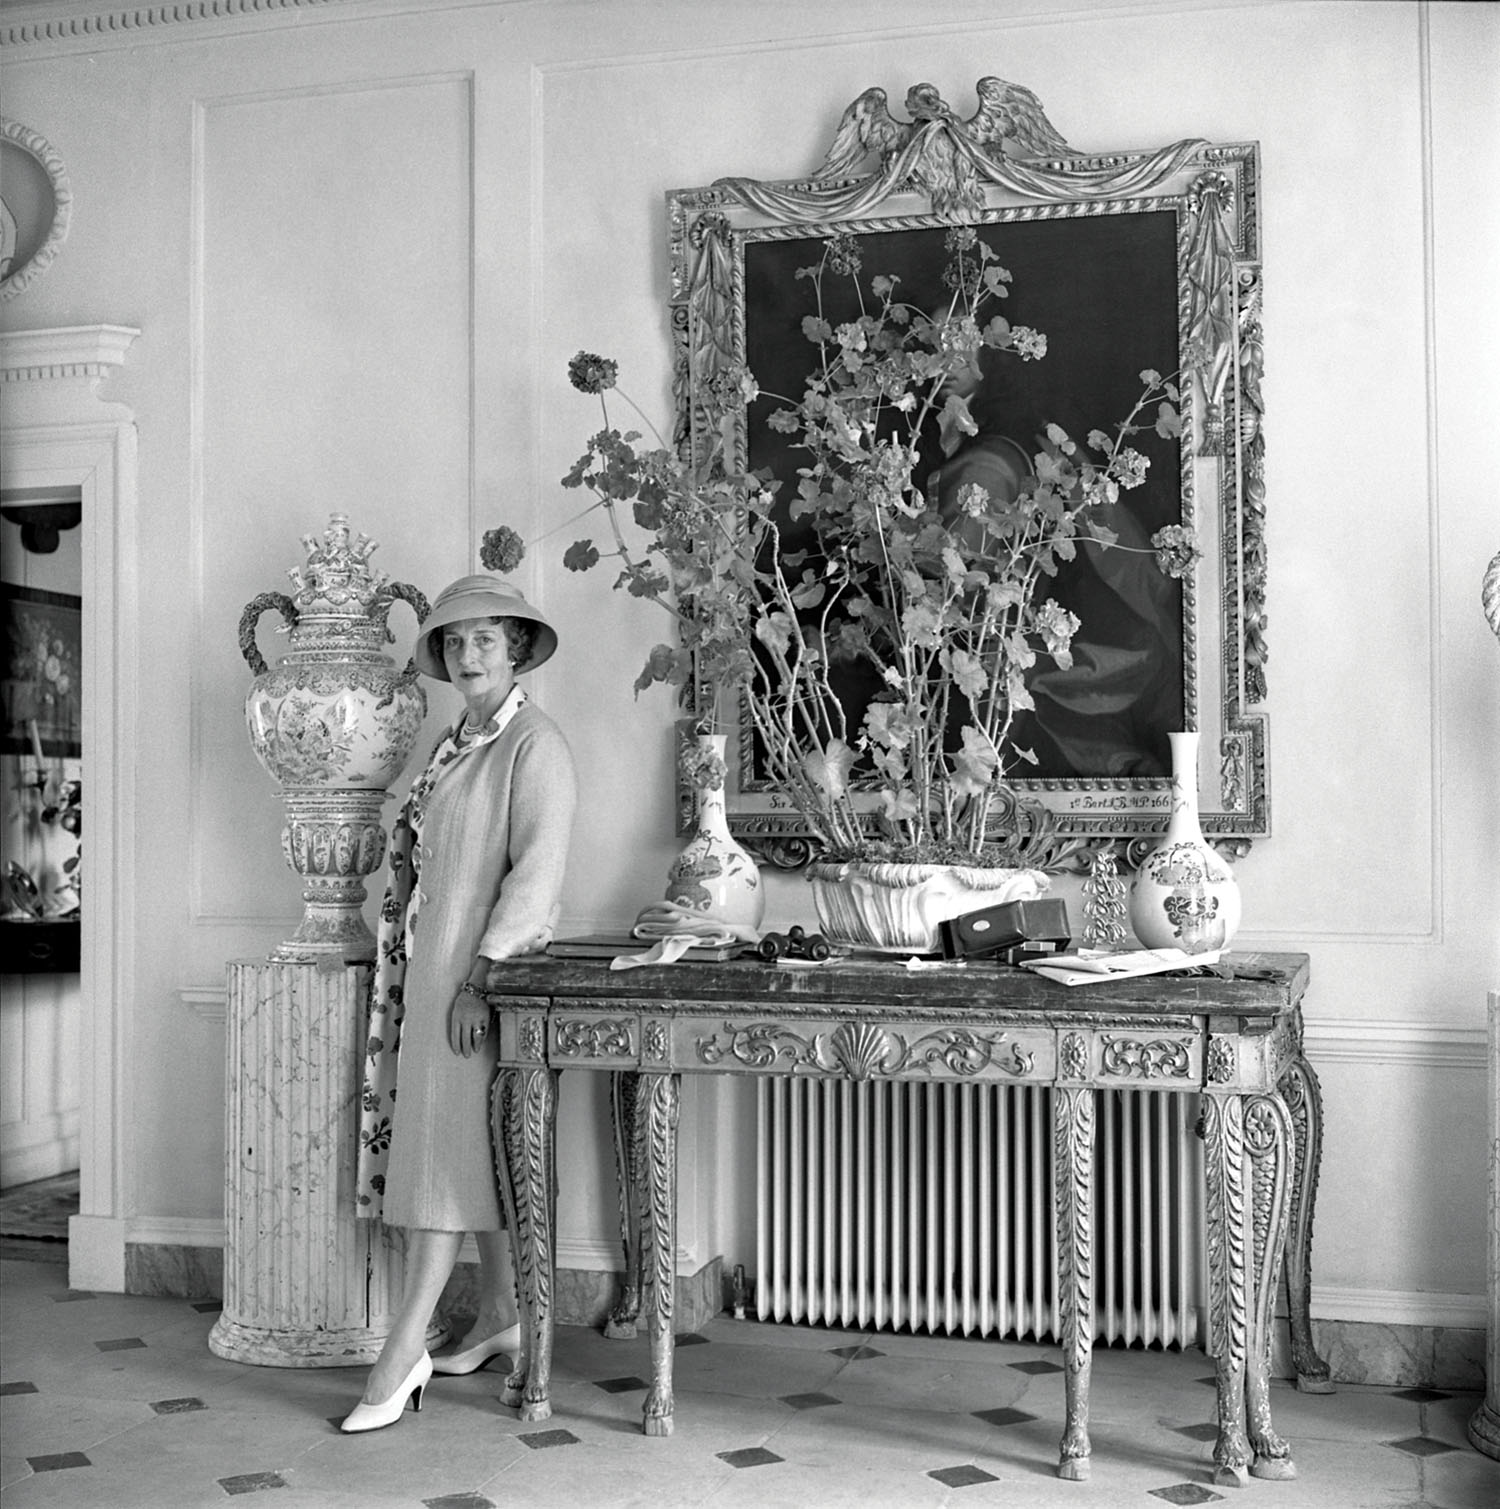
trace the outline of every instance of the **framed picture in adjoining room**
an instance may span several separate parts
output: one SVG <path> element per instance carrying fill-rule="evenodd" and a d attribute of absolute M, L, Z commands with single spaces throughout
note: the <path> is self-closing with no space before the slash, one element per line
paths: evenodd
<path fill-rule="evenodd" d="M 0 683 L 3 723 L 0 727 L 0 752 L 76 758 L 82 755 L 81 597 L 6 583 L 3 587 L 3 679 Z"/>
<path fill-rule="evenodd" d="M 1180 434 L 1142 432 L 1135 442 L 1150 460 L 1144 484 L 1124 497 L 1118 550 L 1091 551 L 1058 572 L 1052 595 L 1087 626 L 1069 665 L 1038 661 L 1027 682 L 1034 705 L 1016 736 L 1037 758 L 1011 782 L 1020 798 L 1045 808 L 1057 830 L 1059 865 L 1106 837 L 1140 843 L 1163 827 L 1170 805 L 1169 732 L 1196 729 L 1209 756 L 1200 769 L 1202 825 L 1217 840 L 1249 839 L 1269 833 L 1265 684 L 1265 507 L 1261 395 L 1259 151 L 1256 144 L 1182 140 L 1154 151 L 1080 152 L 1051 130 L 1028 91 L 981 79 L 979 111 L 966 121 L 923 84 L 907 97 L 908 122 L 873 88 L 848 107 L 821 168 L 801 180 L 726 178 L 667 196 L 679 445 L 699 446 L 730 432 L 738 449 L 725 464 L 768 472 L 780 483 L 776 499 L 796 499 L 803 457 L 770 417 L 802 396 L 810 365 L 805 319 L 835 331 L 857 322 L 873 278 L 894 279 L 913 318 L 935 314 L 951 297 L 943 281 L 956 229 L 976 233 L 1009 276 L 1006 320 L 1046 336 L 1044 360 L 986 365 L 979 394 L 968 401 L 979 430 L 1036 456 L 1039 436 L 1054 426 L 1079 437 L 1128 415 L 1148 373 L 1170 374 L 1180 393 Z M 725 801 L 736 836 L 782 864 L 803 858 L 805 834 L 764 776 L 755 737 L 742 721 Z M 1146 569 L 1162 533 L 1191 535 L 1202 555 L 1184 577 Z M 833 241 L 860 270 L 843 291 L 810 275 Z M 726 379 L 745 370 L 761 396 L 740 406 L 725 403 Z M 951 436 L 933 433 L 923 445 L 923 475 L 936 479 Z M 1000 124 L 1000 111 L 1032 111 L 1014 131 Z"/>

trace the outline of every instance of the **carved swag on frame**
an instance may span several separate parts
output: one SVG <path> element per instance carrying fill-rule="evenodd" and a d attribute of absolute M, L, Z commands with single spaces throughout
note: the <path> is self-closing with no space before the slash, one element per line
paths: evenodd
<path fill-rule="evenodd" d="M 702 447 L 728 423 L 734 468 L 769 468 L 795 496 L 798 458 L 765 423 L 775 401 L 727 406 L 719 395 L 747 367 L 765 392 L 798 392 L 809 361 L 800 325 L 806 298 L 795 277 L 836 233 L 857 239 L 866 271 L 899 276 L 905 299 L 920 309 L 942 298 L 943 238 L 954 225 L 974 225 L 1015 277 L 1008 315 L 1049 335 L 1049 354 L 992 396 L 1023 448 L 1044 425 L 1127 411 L 1143 368 L 1180 373 L 1182 437 L 1158 449 L 1145 485 L 1128 495 L 1144 538 L 1166 523 L 1193 531 L 1204 556 L 1151 628 L 1153 649 L 1129 648 L 1128 593 L 1077 561 L 1052 589 L 1105 644 L 1067 670 L 1040 662 L 1031 676 L 1065 712 L 1055 738 L 1039 723 L 1029 730 L 1042 762 L 1014 785 L 1019 798 L 1045 807 L 1053 830 L 1046 867 L 1082 869 L 1103 842 L 1123 840 L 1132 863 L 1163 827 L 1169 803 L 1166 733 L 1196 728 L 1217 757 L 1199 798 L 1205 834 L 1235 854 L 1269 831 L 1265 671 L 1266 579 L 1258 144 L 1183 140 L 1155 151 L 1079 152 L 1057 134 L 1032 91 L 989 76 L 977 82 L 978 110 L 964 120 L 926 83 L 910 88 L 900 120 L 879 88 L 868 89 L 845 110 L 823 164 L 808 178 L 773 183 L 736 176 L 668 194 L 674 372 L 680 446 Z M 748 719 L 740 719 L 726 800 L 734 833 L 768 860 L 794 866 L 810 857 L 809 834 L 764 780 Z M 1110 713 L 1100 668 L 1112 654 L 1116 671 L 1134 655 L 1144 681 Z M 1105 561 L 1124 552 L 1094 549 L 1079 554 Z"/>

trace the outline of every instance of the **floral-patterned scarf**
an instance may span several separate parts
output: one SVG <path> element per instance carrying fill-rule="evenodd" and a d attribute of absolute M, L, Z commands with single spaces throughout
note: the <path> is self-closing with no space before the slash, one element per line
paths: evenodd
<path fill-rule="evenodd" d="M 495 715 L 477 735 L 460 740 L 461 720 L 443 734 L 422 774 L 416 779 L 393 825 L 388 850 L 389 879 L 380 910 L 376 965 L 369 1010 L 356 1183 L 356 1214 L 376 1219 L 382 1215 L 393 1111 L 396 1099 L 401 1030 L 405 1012 L 404 983 L 421 896 L 419 885 L 422 828 L 431 791 L 445 770 L 463 756 L 494 741 L 528 700 L 525 690 L 516 684 Z"/>

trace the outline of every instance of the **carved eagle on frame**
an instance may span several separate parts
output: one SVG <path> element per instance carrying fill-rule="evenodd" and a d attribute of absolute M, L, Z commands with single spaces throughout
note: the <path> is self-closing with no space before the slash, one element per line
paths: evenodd
<path fill-rule="evenodd" d="M 880 173 L 896 172 L 903 183 L 931 196 L 934 210 L 940 213 L 975 211 L 981 207 L 979 170 L 986 162 L 1004 160 L 1007 142 L 1032 157 L 1070 155 L 1073 151 L 1047 119 L 1041 102 L 1031 89 L 988 75 L 976 83 L 979 106 L 972 118 L 961 120 L 931 83 L 916 83 L 908 89 L 904 104 L 911 121 L 900 121 L 890 113 L 886 91 L 876 86 L 863 91 L 844 111 L 832 143 L 813 181 L 846 178 L 869 157 L 878 156 Z"/>

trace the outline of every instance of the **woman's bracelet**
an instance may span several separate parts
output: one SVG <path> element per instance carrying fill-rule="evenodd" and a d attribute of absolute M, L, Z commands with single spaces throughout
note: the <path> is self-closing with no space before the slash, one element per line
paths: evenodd
<path fill-rule="evenodd" d="M 487 1002 L 487 992 L 481 987 L 477 986 L 471 981 L 466 980 L 459 988 L 459 993 L 469 995 Z"/>

